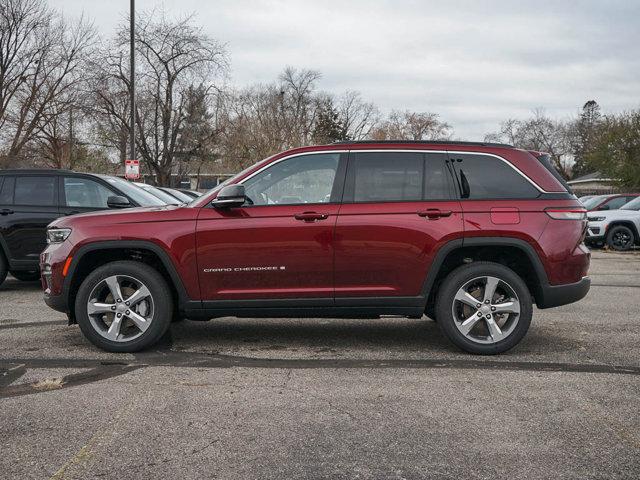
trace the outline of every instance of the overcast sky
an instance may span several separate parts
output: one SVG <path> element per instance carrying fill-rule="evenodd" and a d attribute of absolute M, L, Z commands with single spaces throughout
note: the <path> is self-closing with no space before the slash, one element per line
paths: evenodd
<path fill-rule="evenodd" d="M 316 69 L 324 75 L 318 87 L 328 92 L 339 93 L 349 89 L 360 91 L 364 98 L 377 104 L 384 113 L 392 109 L 435 112 L 454 127 L 456 138 L 481 141 L 485 133 L 496 130 L 501 120 L 509 117 L 524 118 L 535 108 L 542 107 L 551 115 L 560 118 L 576 115 L 586 100 L 596 99 L 605 112 L 615 112 L 640 107 L 640 0 L 473 1 L 363 0 L 136 0 L 138 10 L 163 8 L 171 15 L 196 14 L 196 20 L 208 34 L 227 44 L 231 62 L 231 82 L 239 86 L 273 81 L 285 66 Z M 86 14 L 104 35 L 109 35 L 128 12 L 129 0 L 50 0 L 51 4 L 68 16 Z"/>

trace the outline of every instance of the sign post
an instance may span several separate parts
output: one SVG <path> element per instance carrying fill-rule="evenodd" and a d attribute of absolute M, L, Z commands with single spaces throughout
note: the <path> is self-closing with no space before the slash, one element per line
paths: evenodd
<path fill-rule="evenodd" d="M 125 162 L 125 178 L 129 180 L 136 180 L 140 178 L 140 164 L 139 160 L 134 160 L 127 159 Z"/>

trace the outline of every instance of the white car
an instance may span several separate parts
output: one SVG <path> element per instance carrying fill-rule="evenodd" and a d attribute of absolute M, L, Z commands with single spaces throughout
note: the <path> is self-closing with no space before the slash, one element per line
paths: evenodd
<path fill-rule="evenodd" d="M 640 197 L 637 198 L 626 204 L 619 209 L 606 211 L 596 211 L 588 212 L 588 227 L 586 239 L 588 244 L 600 246 L 606 243 L 611 249 L 622 251 L 629 250 L 636 245 L 640 245 Z"/>

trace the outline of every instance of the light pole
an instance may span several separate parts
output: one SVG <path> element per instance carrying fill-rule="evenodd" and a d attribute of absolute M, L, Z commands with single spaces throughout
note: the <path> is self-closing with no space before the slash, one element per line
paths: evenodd
<path fill-rule="evenodd" d="M 130 0 L 130 154 L 129 158 L 132 160 L 136 160 L 135 133 L 135 112 L 136 114 L 135 97 L 135 0 Z"/>

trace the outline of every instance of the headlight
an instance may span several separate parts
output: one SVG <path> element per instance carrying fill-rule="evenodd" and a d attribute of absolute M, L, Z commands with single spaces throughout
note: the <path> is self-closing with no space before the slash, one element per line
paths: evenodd
<path fill-rule="evenodd" d="M 71 228 L 52 228 L 47 230 L 47 243 L 49 244 L 62 243 L 68 238 L 71 233 Z"/>
<path fill-rule="evenodd" d="M 606 220 L 606 217 L 589 217 L 588 219 L 589 221 L 600 222 Z"/>

